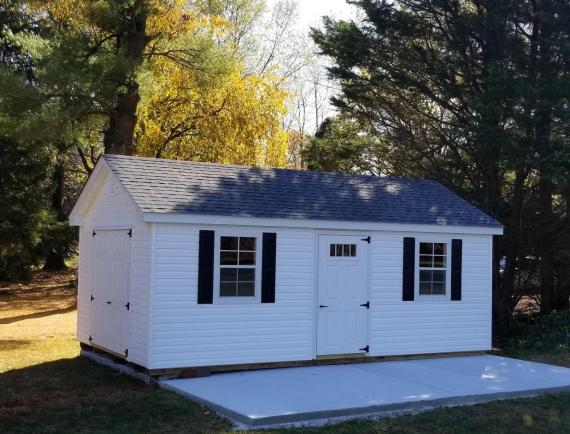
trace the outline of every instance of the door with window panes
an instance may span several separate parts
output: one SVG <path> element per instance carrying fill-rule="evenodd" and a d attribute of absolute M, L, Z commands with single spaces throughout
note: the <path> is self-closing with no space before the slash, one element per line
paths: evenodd
<path fill-rule="evenodd" d="M 369 311 L 368 288 L 368 254 L 369 244 L 366 236 L 323 235 L 319 237 L 318 292 L 317 327 L 317 355 L 334 355 L 364 353 L 368 351 L 368 315 Z"/>

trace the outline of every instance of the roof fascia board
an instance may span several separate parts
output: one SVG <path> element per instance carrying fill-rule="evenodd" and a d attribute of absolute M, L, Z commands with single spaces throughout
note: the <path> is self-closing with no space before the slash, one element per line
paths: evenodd
<path fill-rule="evenodd" d="M 394 223 L 339 221 L 317 220 L 310 220 L 291 218 L 264 218 L 229 216 L 171 213 L 143 213 L 143 221 L 155 223 L 184 223 L 208 225 L 224 225 L 269 227 L 305 228 L 339 230 L 359 230 L 403 232 L 446 233 L 491 235 L 503 235 L 503 227 L 456 226 L 450 225 L 437 225 Z"/>

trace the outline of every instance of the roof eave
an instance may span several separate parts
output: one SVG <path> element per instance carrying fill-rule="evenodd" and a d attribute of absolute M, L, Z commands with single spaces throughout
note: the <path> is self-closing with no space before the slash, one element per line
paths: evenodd
<path fill-rule="evenodd" d="M 433 233 L 499 235 L 503 234 L 503 226 L 467 226 L 436 224 L 399 223 L 369 222 L 307 219 L 297 218 L 264 218 L 244 216 L 229 216 L 168 212 L 162 213 L 152 212 L 143 212 L 143 221 L 151 223 L 185 223 L 205 225 L 232 225 L 243 226 L 301 228 L 361 231 L 373 230 L 399 232 L 418 232 Z"/>

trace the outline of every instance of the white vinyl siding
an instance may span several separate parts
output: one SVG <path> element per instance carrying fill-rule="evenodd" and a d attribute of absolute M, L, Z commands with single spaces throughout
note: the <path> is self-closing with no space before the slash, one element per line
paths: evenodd
<path fill-rule="evenodd" d="M 150 369 L 177 367 L 304 360 L 313 358 L 313 318 L 314 302 L 313 297 L 314 235 L 312 230 L 263 229 L 258 232 L 277 232 L 276 268 L 276 303 L 220 304 L 197 304 L 198 236 L 200 229 L 209 229 L 231 233 L 232 228 L 200 227 L 184 224 L 157 224 L 155 238 L 154 286 L 152 308 L 152 324 Z"/>
<path fill-rule="evenodd" d="M 315 261 L 317 232 L 309 229 L 248 228 L 253 231 L 277 232 L 277 255 L 276 302 L 272 304 L 197 305 L 198 232 L 201 228 L 226 233 L 233 227 L 196 226 L 187 224 L 156 224 L 155 252 L 150 369 L 303 360 L 314 359 L 316 344 L 316 282 Z M 402 274 L 403 236 L 419 239 L 441 239 L 441 234 L 412 233 L 368 232 L 372 237 L 370 256 L 370 356 L 397 355 L 489 350 L 491 346 L 491 254 L 492 237 L 487 235 L 453 235 L 463 240 L 462 301 L 437 300 L 427 303 L 402 301 Z"/>
<path fill-rule="evenodd" d="M 122 185 L 114 179 L 113 175 L 108 172 L 86 213 L 86 217 L 81 226 L 79 247 L 80 253 L 79 270 L 78 309 L 77 334 L 78 338 L 81 342 L 89 344 L 90 326 L 90 304 L 91 286 L 94 280 L 92 275 L 93 247 L 92 231 L 97 228 L 132 228 L 131 287 L 130 298 L 129 353 L 128 360 L 144 366 L 147 364 L 148 352 L 148 324 L 151 252 L 150 243 L 150 224 L 144 223 L 140 212 Z"/>
<path fill-rule="evenodd" d="M 402 261 L 403 249 L 402 234 L 394 233 L 375 233 L 372 237 L 371 270 L 370 355 L 404 355 L 487 350 L 491 349 L 491 314 L 492 278 L 491 271 L 492 235 L 464 235 L 454 234 L 453 238 L 463 239 L 462 296 L 461 301 L 452 301 L 448 299 L 437 299 L 424 303 L 419 300 L 402 302 Z M 404 235 L 424 240 L 430 238 L 430 234 L 408 233 Z M 437 239 L 438 235 L 433 233 L 433 238 Z"/>

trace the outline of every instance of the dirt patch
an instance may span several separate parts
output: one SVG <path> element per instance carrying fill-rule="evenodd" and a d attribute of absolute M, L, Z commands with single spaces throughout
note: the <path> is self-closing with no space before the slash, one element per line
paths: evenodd
<path fill-rule="evenodd" d="M 57 310 L 70 309 L 74 307 L 77 293 L 74 283 L 75 274 L 74 270 L 65 270 L 60 272 L 48 272 L 38 271 L 33 273 L 32 278 L 29 282 L 10 284 L 0 284 L 0 319 L 3 320 L 14 317 L 19 317 L 28 314 L 35 314 Z"/>

